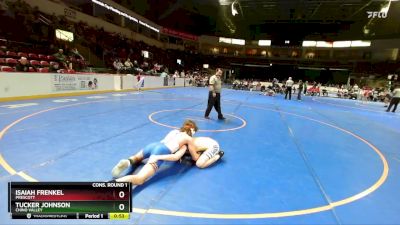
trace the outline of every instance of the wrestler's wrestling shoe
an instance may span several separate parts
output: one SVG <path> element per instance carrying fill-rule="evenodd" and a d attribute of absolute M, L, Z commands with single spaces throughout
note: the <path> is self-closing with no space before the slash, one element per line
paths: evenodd
<path fill-rule="evenodd" d="M 130 165 L 130 163 L 128 159 L 124 159 L 120 160 L 118 164 L 112 169 L 112 176 L 115 178 L 120 176 L 123 171 L 127 169 Z"/>
<path fill-rule="evenodd" d="M 223 157 L 224 153 L 224 151 L 219 151 L 218 154 L 220 155 L 220 159 Z"/>

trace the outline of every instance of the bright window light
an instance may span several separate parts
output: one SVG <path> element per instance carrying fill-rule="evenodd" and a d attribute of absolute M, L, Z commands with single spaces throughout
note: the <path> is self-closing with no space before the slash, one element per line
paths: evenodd
<path fill-rule="evenodd" d="M 149 58 L 149 52 L 147 51 L 142 50 L 142 56 L 145 58 Z"/>
<path fill-rule="evenodd" d="M 245 45 L 245 40 L 241 39 L 232 39 L 232 44 L 241 45 Z"/>
<path fill-rule="evenodd" d="M 311 67 L 298 67 L 299 69 L 310 70 L 327 70 L 325 68 Z"/>
<path fill-rule="evenodd" d="M 302 46 L 305 47 L 315 47 L 317 43 L 315 42 L 317 41 L 303 41 Z"/>
<path fill-rule="evenodd" d="M 371 41 L 364 41 L 359 40 L 355 41 L 352 41 L 351 43 L 351 47 L 367 47 L 371 46 Z"/>
<path fill-rule="evenodd" d="M 72 32 L 70 32 L 63 30 L 57 29 L 55 30 L 56 36 L 56 38 L 62 40 L 70 42 L 73 42 L 74 38 L 74 36 Z"/>
<path fill-rule="evenodd" d="M 259 40 L 258 43 L 259 46 L 271 46 L 271 40 Z"/>
<path fill-rule="evenodd" d="M 340 68 L 329 68 L 329 70 L 334 71 L 348 71 L 348 69 Z"/>
<path fill-rule="evenodd" d="M 233 39 L 229 38 L 219 37 L 219 42 L 222 43 L 234 44 L 239 45 L 245 45 L 245 40 L 241 39 Z"/>
<path fill-rule="evenodd" d="M 226 43 L 231 44 L 232 43 L 232 39 L 229 38 L 219 37 L 219 42 L 222 43 Z"/>
<path fill-rule="evenodd" d="M 332 43 L 330 42 L 321 41 L 317 41 L 316 47 L 324 47 L 331 48 L 332 47 Z"/>
<path fill-rule="evenodd" d="M 351 41 L 335 41 L 334 43 L 333 41 L 333 46 L 334 48 L 349 47 L 351 46 Z"/>

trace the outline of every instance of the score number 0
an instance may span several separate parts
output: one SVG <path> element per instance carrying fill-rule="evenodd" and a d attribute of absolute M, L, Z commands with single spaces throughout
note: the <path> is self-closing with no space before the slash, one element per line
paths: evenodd
<path fill-rule="evenodd" d="M 125 195 L 124 191 L 120 191 L 119 194 L 119 196 L 122 200 L 125 196 Z M 119 204 L 119 210 L 123 211 L 125 207 L 125 205 L 123 204 Z"/>

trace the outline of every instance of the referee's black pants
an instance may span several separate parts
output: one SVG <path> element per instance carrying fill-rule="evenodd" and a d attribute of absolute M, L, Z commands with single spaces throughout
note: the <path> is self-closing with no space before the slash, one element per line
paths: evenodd
<path fill-rule="evenodd" d="M 213 97 L 213 94 L 210 90 L 208 98 L 208 105 L 205 113 L 205 117 L 208 117 L 213 107 L 214 107 L 218 114 L 218 118 L 220 119 L 223 118 L 222 112 L 221 111 L 220 94 L 221 93 L 216 93 L 216 95 L 217 96 Z"/>
<path fill-rule="evenodd" d="M 393 112 L 395 112 L 400 101 L 400 97 L 393 97 L 391 100 L 387 110 L 388 113 L 393 105 L 394 107 L 392 111 Z"/>
<path fill-rule="evenodd" d="M 286 87 L 285 95 L 285 99 L 287 99 L 288 94 L 289 96 L 289 100 L 291 100 L 292 88 L 293 87 Z"/>

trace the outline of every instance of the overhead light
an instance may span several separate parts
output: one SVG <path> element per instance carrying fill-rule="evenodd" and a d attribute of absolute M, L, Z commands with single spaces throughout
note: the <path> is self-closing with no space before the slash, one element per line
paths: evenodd
<path fill-rule="evenodd" d="M 351 45 L 351 41 L 337 41 L 333 42 L 333 47 L 335 48 L 346 47 L 350 47 Z"/>
<path fill-rule="evenodd" d="M 289 40 L 285 40 L 285 44 L 289 44 L 291 42 Z"/>
<path fill-rule="evenodd" d="M 329 68 L 329 70 L 336 71 L 348 71 L 348 69 L 338 68 Z"/>
<path fill-rule="evenodd" d="M 259 46 L 270 46 L 271 44 L 271 40 L 259 40 L 258 43 Z"/>
<path fill-rule="evenodd" d="M 245 45 L 245 40 L 243 39 L 232 39 L 232 44 L 241 45 Z"/>
<path fill-rule="evenodd" d="M 270 67 L 270 65 L 264 65 L 250 64 L 244 64 L 244 66 L 249 67 Z"/>
<path fill-rule="evenodd" d="M 121 11 L 109 5 L 98 0 L 92 0 L 93 3 L 105 8 L 115 13 L 128 19 L 132 21 L 137 22 L 146 27 L 158 33 L 159 33 L 159 29 L 156 28 L 148 24 L 133 17 L 124 12 Z"/>
<path fill-rule="evenodd" d="M 314 70 L 327 70 L 324 68 L 310 67 L 298 67 L 299 69 Z"/>
<path fill-rule="evenodd" d="M 233 41 L 229 38 L 219 37 L 219 42 L 222 43 L 226 43 L 231 44 L 232 42 Z"/>
<path fill-rule="evenodd" d="M 351 41 L 351 47 L 367 47 L 371 46 L 371 41 L 366 41 L 358 40 L 356 41 Z"/>
<path fill-rule="evenodd" d="M 226 6 L 231 4 L 231 1 L 229 0 L 219 0 L 219 4 L 222 5 L 226 5 Z"/>
<path fill-rule="evenodd" d="M 303 41 L 302 46 L 305 47 L 315 47 L 317 43 L 316 41 Z"/>
<path fill-rule="evenodd" d="M 328 47 L 328 48 L 332 47 L 332 43 L 331 42 L 321 41 L 317 41 L 316 46 L 317 47 Z"/>
<path fill-rule="evenodd" d="M 387 3 L 383 6 L 382 7 L 380 11 L 382 13 L 387 13 L 389 10 L 391 3 L 393 0 L 389 0 L 388 3 Z"/>
<path fill-rule="evenodd" d="M 231 10 L 232 16 L 234 16 L 238 14 L 239 14 L 236 8 L 235 9 L 235 5 L 236 1 L 232 3 L 231 6 Z"/>

